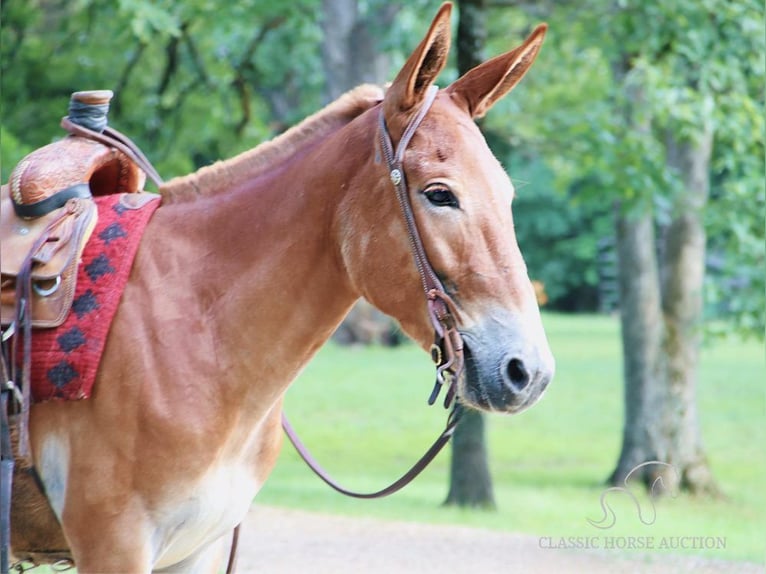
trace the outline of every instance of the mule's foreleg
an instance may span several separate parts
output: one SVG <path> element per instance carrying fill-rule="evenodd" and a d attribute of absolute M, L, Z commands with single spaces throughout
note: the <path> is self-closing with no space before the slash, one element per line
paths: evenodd
<path fill-rule="evenodd" d="M 65 533 L 68 539 L 77 570 L 79 574 L 123 574 L 128 572 L 138 574 L 150 574 L 154 558 L 151 539 L 144 518 L 126 511 L 117 516 L 95 511 L 91 514 L 82 513 L 79 517 L 68 516 L 65 511 L 63 523 Z"/>

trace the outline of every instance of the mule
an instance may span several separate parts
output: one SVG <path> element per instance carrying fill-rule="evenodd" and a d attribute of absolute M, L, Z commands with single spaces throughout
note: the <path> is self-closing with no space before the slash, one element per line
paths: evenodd
<path fill-rule="evenodd" d="M 34 460 L 79 572 L 216 571 L 232 529 L 241 521 L 275 463 L 282 439 L 280 417 L 285 390 L 361 296 L 398 321 L 405 332 L 426 350 L 432 345 L 434 328 L 378 139 L 380 110 L 395 144 L 446 62 L 450 41 L 450 5 L 443 5 L 420 43 L 386 91 L 370 86 L 359 87 L 269 143 L 162 185 L 162 203 L 148 226 L 110 332 L 92 396 L 86 401 L 36 403 L 30 413 L 30 435 Z M 514 188 L 473 121 L 516 85 L 534 61 L 546 30 L 541 25 L 516 49 L 484 63 L 439 92 L 412 139 L 403 160 L 413 212 L 428 259 L 454 303 L 453 313 L 466 346 L 466 368 L 457 385 L 458 400 L 467 407 L 515 414 L 536 402 L 553 376 L 554 364 L 541 322 L 534 291 L 514 236 L 511 206 Z"/>

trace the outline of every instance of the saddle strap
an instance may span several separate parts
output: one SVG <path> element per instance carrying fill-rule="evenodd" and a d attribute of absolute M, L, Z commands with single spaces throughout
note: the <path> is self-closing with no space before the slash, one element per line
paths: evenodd
<path fill-rule="evenodd" d="M 49 224 L 33 245 L 22 264 L 16 279 L 16 310 L 12 327 L 9 327 L 11 341 L 8 362 L 10 373 L 8 384 L 20 388 L 21 400 L 14 400 L 9 408 L 20 415 L 19 458 L 26 458 L 31 456 L 28 435 L 28 419 L 30 406 L 32 315 L 31 305 L 32 293 L 32 283 L 31 279 L 34 256 L 49 239 L 56 229 L 69 214 L 69 210 L 63 209 Z M 19 356 L 22 357 L 19 366 Z"/>
<path fill-rule="evenodd" d="M 132 140 L 120 132 L 107 126 L 101 133 L 78 124 L 70 120 L 68 116 L 61 119 L 61 126 L 66 130 L 73 135 L 91 139 L 103 144 L 117 149 L 122 152 L 138 165 L 158 187 L 163 183 L 163 180 L 151 163 Z"/>
<path fill-rule="evenodd" d="M 10 441 L 10 427 L 7 409 L 11 393 L 11 389 L 3 387 L 0 402 L 0 519 L 0 574 L 8 574 L 10 565 L 10 525 L 11 503 L 11 492 L 14 464 L 14 458 Z M 3 358 L 3 378 L 5 381 L 5 362 Z"/>
<path fill-rule="evenodd" d="M 10 549 L 10 519 L 12 478 L 16 455 L 23 460 L 31 457 L 28 434 L 28 423 L 31 381 L 30 377 L 31 361 L 31 327 L 32 319 L 29 305 L 31 297 L 31 270 L 34 255 L 48 239 L 53 231 L 69 213 L 63 209 L 61 214 L 52 221 L 35 243 L 26 258 L 17 277 L 16 290 L 17 307 L 14 322 L 8 333 L 2 333 L 2 388 L 0 442 L 0 474 L 2 478 L 0 489 L 0 573 L 5 574 L 9 573 Z M 9 416 L 12 412 L 18 415 L 20 419 L 18 453 L 14 453 L 11 445 Z M 20 352 L 22 357 L 20 366 L 16 363 Z"/>
<path fill-rule="evenodd" d="M 36 218 L 47 214 L 65 205 L 70 199 L 77 198 L 88 198 L 92 197 L 91 191 L 89 185 L 85 183 L 78 183 L 62 190 L 56 193 L 51 196 L 37 202 L 29 204 L 25 204 L 13 202 L 13 206 L 16 214 L 20 217 L 25 218 Z"/>
<path fill-rule="evenodd" d="M 329 475 L 311 454 L 299 438 L 283 412 L 282 414 L 282 426 L 286 434 L 300 456 L 317 476 L 329 486 L 338 492 L 350 497 L 362 499 L 372 499 L 385 497 L 399 491 L 417 477 L 438 454 L 449 441 L 462 415 L 463 407 L 456 402 L 448 418 L 445 428 L 432 445 L 420 459 L 404 474 L 397 480 L 381 490 L 370 493 L 359 493 L 345 488 L 333 479 Z"/>

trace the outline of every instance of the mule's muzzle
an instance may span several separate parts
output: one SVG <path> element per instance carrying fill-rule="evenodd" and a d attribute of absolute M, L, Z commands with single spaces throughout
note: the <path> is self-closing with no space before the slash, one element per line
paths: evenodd
<path fill-rule="evenodd" d="M 499 328 L 491 328 L 485 333 L 468 332 L 463 333 L 464 341 L 465 370 L 459 394 L 463 403 L 482 410 L 510 413 L 519 412 L 532 405 L 540 398 L 554 376 L 554 363 L 545 339 L 537 345 L 525 340 L 521 341 L 515 336 L 501 336 Z"/>

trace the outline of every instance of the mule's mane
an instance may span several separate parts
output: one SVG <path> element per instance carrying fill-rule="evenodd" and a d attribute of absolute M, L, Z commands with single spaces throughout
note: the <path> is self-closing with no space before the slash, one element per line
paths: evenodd
<path fill-rule="evenodd" d="M 202 168 L 191 174 L 173 179 L 161 186 L 160 191 L 164 201 L 173 200 L 200 195 L 208 195 L 217 191 L 230 188 L 273 168 L 288 159 L 299 150 L 309 144 L 332 133 L 378 103 L 383 99 L 383 88 L 366 83 L 346 93 L 333 102 L 280 135 L 230 159 L 224 160 Z"/>

